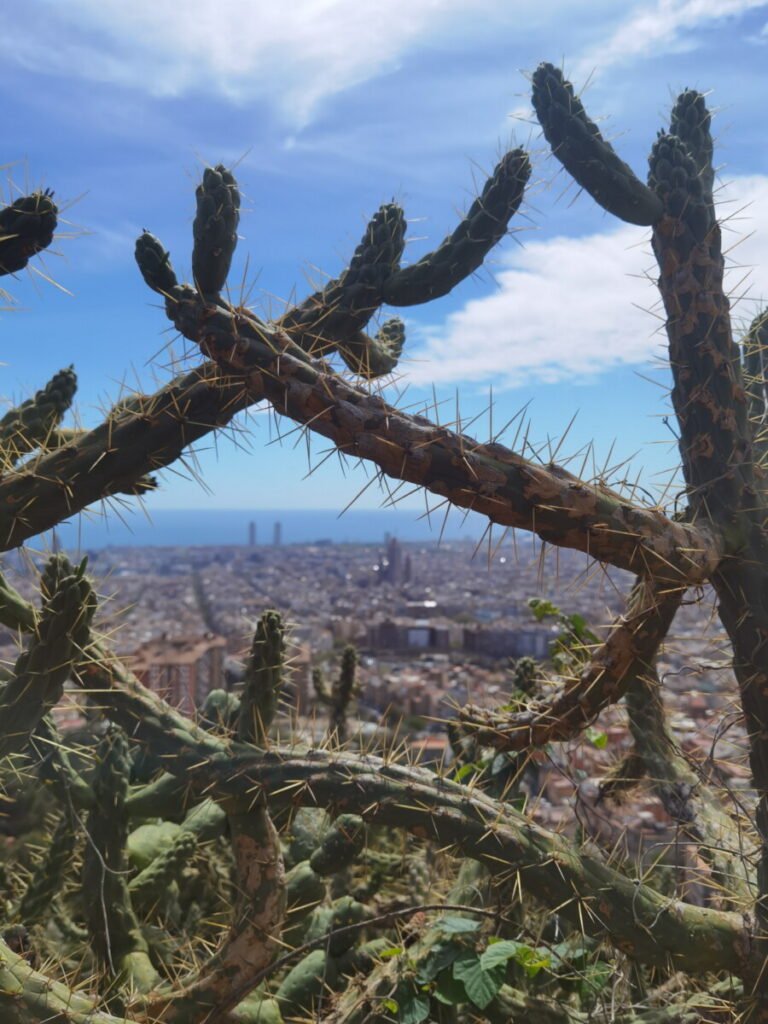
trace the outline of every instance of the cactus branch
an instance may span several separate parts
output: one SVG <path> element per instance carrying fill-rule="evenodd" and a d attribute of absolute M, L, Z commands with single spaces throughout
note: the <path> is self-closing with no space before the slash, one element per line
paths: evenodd
<path fill-rule="evenodd" d="M 18 658 L 11 678 L 0 695 L 3 730 L 0 740 L 0 758 L 24 750 L 31 735 L 44 715 L 59 701 L 73 665 L 88 641 L 90 624 L 95 608 L 95 600 L 91 586 L 84 574 L 84 564 L 74 569 L 64 557 L 56 556 L 49 561 L 43 579 L 44 605 L 28 647 Z"/>
<path fill-rule="evenodd" d="M 374 462 L 387 476 L 417 484 L 459 506 L 485 514 L 491 522 L 530 530 L 552 544 L 580 549 L 608 563 L 680 585 L 706 579 L 720 560 L 719 543 L 706 525 L 672 521 L 658 511 L 634 505 L 607 487 L 585 483 L 560 467 L 536 465 L 497 443 L 483 443 L 392 407 L 384 399 L 329 373 L 322 362 L 296 355 L 289 339 L 241 311 L 202 305 L 194 294 L 180 288 L 165 305 L 178 329 L 218 362 L 226 374 L 240 377 L 254 402 L 266 397 L 278 411 L 333 441 L 342 453 Z"/>
<path fill-rule="evenodd" d="M 288 805 L 321 806 L 359 815 L 368 823 L 397 826 L 444 845 L 454 845 L 460 855 L 483 861 L 493 873 L 520 872 L 521 883 L 539 899 L 594 935 L 608 937 L 619 948 L 646 964 L 664 966 L 671 962 L 678 970 L 728 970 L 741 975 L 747 968 L 748 943 L 740 915 L 691 906 L 665 898 L 647 886 L 616 871 L 491 798 L 423 770 L 397 765 L 378 758 L 315 750 L 303 756 L 275 749 L 267 756 L 253 748 L 217 740 L 171 711 L 142 687 L 115 660 L 93 660 L 88 685 L 109 716 L 122 724 L 136 740 L 168 754 L 170 772 L 215 798 L 252 803 L 254 793 L 263 792 L 270 806 Z"/>
<path fill-rule="evenodd" d="M 182 374 L 152 395 L 137 395 L 118 405 L 100 426 L 35 459 L 0 479 L 0 550 L 10 550 L 106 496 L 132 487 L 148 473 L 172 464 L 188 446 L 214 430 L 222 427 L 254 401 L 239 381 L 223 376 L 214 363 L 206 363 L 189 373 Z"/>
<path fill-rule="evenodd" d="M 400 307 L 423 303 L 447 294 L 461 281 L 479 269 L 489 252 L 506 234 L 509 222 L 519 208 L 531 171 L 528 155 L 520 148 L 504 154 L 465 217 L 452 234 L 445 239 L 438 248 L 411 266 L 399 270 L 386 280 L 382 296 L 387 304 Z"/>
<path fill-rule="evenodd" d="M 462 726 L 480 742 L 501 751 L 522 750 L 572 738 L 582 732 L 606 707 L 622 698 L 636 679 L 647 673 L 681 603 L 683 591 L 671 589 L 647 579 L 638 578 L 628 599 L 626 613 L 614 622 L 605 641 L 596 652 L 578 679 L 567 684 L 564 690 L 550 701 L 537 701 L 523 710 L 506 714 L 470 706 L 461 709 L 458 716 Z"/>
<path fill-rule="evenodd" d="M 157 976 L 149 959 L 149 947 L 141 933 L 131 902 L 127 884 L 124 857 L 127 823 L 124 806 L 128 785 L 128 747 L 121 730 L 112 728 L 96 748 L 97 767 L 93 783 L 94 805 L 88 817 L 82 879 L 83 906 L 93 951 L 98 963 L 107 968 L 115 980 L 140 992 L 148 992 L 156 984 Z"/>
<path fill-rule="evenodd" d="M 604 209 L 629 223 L 646 226 L 654 224 L 661 217 L 663 206 L 652 190 L 642 183 L 602 136 L 597 126 L 588 116 L 571 83 L 565 79 L 561 71 L 549 63 L 541 63 L 535 71 L 532 80 L 532 102 L 545 136 L 554 154 L 570 174 Z"/>
<path fill-rule="evenodd" d="M 237 739 L 263 746 L 266 742 L 270 725 L 276 713 L 283 680 L 285 656 L 285 642 L 282 618 L 277 611 L 267 611 L 260 617 L 253 639 L 249 661 L 247 665 L 237 724 Z"/>
<path fill-rule="evenodd" d="M 20 458 L 39 447 L 48 445 L 66 411 L 70 408 L 77 388 L 77 378 L 71 365 L 55 374 L 49 382 L 31 398 L 6 413 L 0 420 L 0 473 L 4 473 L 18 462 Z"/>

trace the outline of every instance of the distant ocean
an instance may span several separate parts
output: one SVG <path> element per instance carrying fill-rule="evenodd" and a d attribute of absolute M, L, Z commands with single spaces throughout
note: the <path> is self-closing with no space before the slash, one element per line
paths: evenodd
<path fill-rule="evenodd" d="M 256 544 L 273 544 L 277 523 L 282 544 L 343 543 L 381 543 L 387 533 L 405 542 L 438 542 L 443 524 L 444 512 L 434 513 L 429 520 L 416 510 L 367 510 L 351 509 L 340 516 L 336 510 L 241 510 L 163 509 L 146 514 L 139 510 L 122 512 L 123 521 L 113 512 L 105 516 L 79 516 L 69 523 L 60 524 L 56 529 L 61 546 L 70 552 L 114 546 L 179 546 L 248 544 L 251 523 L 255 524 Z M 479 540 L 488 523 L 484 517 L 471 513 L 465 518 L 453 509 L 441 534 L 444 540 Z M 50 533 L 30 542 L 30 547 L 51 547 Z M 502 530 L 496 526 L 494 535 L 500 537 Z"/>

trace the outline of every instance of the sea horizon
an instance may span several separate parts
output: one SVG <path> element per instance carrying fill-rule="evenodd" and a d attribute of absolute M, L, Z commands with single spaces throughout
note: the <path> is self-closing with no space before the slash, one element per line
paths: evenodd
<path fill-rule="evenodd" d="M 351 509 L 341 514 L 335 509 L 157 509 L 150 512 L 143 510 L 111 511 L 105 514 L 82 514 L 57 526 L 55 532 L 59 548 L 67 551 L 90 550 L 120 546 L 142 547 L 244 545 L 297 544 L 383 543 L 387 534 L 404 542 L 479 541 L 487 527 L 487 519 L 473 512 L 465 516 L 454 509 L 446 520 L 443 510 L 428 516 L 414 509 Z M 31 548 L 49 549 L 53 547 L 53 531 L 49 531 L 28 543 Z M 500 537 L 504 528 L 496 527 L 493 535 Z"/>

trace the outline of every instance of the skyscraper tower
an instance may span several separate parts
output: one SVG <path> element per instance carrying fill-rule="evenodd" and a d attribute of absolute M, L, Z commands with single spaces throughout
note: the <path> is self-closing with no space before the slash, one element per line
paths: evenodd
<path fill-rule="evenodd" d="M 249 546 L 254 547 L 256 544 L 257 533 L 256 524 L 254 521 L 250 521 L 249 525 L 248 534 L 248 542 Z"/>
<path fill-rule="evenodd" d="M 282 523 L 278 521 L 274 523 L 273 532 L 273 545 L 278 546 L 282 543 Z"/>

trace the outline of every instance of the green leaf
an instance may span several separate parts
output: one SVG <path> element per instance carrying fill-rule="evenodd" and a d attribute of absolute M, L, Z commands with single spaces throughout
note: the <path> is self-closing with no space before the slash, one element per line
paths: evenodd
<path fill-rule="evenodd" d="M 440 918 L 436 921 L 434 927 L 438 929 L 447 935 L 455 935 L 477 931 L 480 926 L 480 921 L 449 915 Z"/>
<path fill-rule="evenodd" d="M 559 608 L 547 600 L 539 598 L 531 598 L 528 602 L 528 606 L 533 613 L 537 621 L 541 622 L 545 617 L 559 614 Z"/>
<path fill-rule="evenodd" d="M 462 946 L 455 942 L 443 942 L 435 944 L 419 963 L 416 975 L 417 983 L 427 983 L 435 979 L 445 968 L 450 966 L 462 952 Z"/>
<path fill-rule="evenodd" d="M 480 963 L 484 970 L 488 970 L 501 964 L 505 964 L 510 958 L 516 958 L 519 951 L 523 944 L 510 940 L 500 940 L 489 945 L 487 949 L 483 951 L 480 957 Z"/>
<path fill-rule="evenodd" d="M 588 727 L 585 733 L 586 737 L 596 748 L 603 749 L 607 744 L 608 738 L 606 733 L 595 729 L 591 727 Z"/>
<path fill-rule="evenodd" d="M 466 777 L 475 771 L 475 766 L 471 763 L 467 763 L 455 772 L 455 780 L 459 782 L 463 781 Z"/>
<path fill-rule="evenodd" d="M 451 971 L 445 970 L 436 978 L 436 985 L 433 995 L 436 1000 L 446 1005 L 459 1005 L 468 1001 L 468 998 L 464 984 L 454 977 Z"/>
<path fill-rule="evenodd" d="M 426 1020 L 429 1014 L 430 1001 L 428 995 L 418 992 L 410 996 L 400 1004 L 400 1020 L 401 1024 L 421 1024 L 422 1021 Z"/>
<path fill-rule="evenodd" d="M 455 979 L 463 983 L 467 996 L 472 1003 L 480 1009 L 484 1009 L 495 997 L 504 980 L 504 964 L 487 972 L 482 968 L 479 957 L 474 952 L 468 952 L 453 964 L 453 975 Z"/>
<path fill-rule="evenodd" d="M 529 977 L 535 977 L 543 967 L 549 967 L 550 961 L 547 951 L 538 950 L 521 943 L 521 947 L 515 955 L 515 959 L 523 968 Z"/>
<path fill-rule="evenodd" d="M 391 946 L 376 954 L 378 959 L 384 959 L 394 957 L 400 955 L 404 952 L 404 948 L 401 946 Z"/>
<path fill-rule="evenodd" d="M 386 1009 L 391 1013 L 396 1014 L 399 1008 L 398 1004 L 395 1000 L 391 999 L 384 1000 L 382 1005 Z"/>

